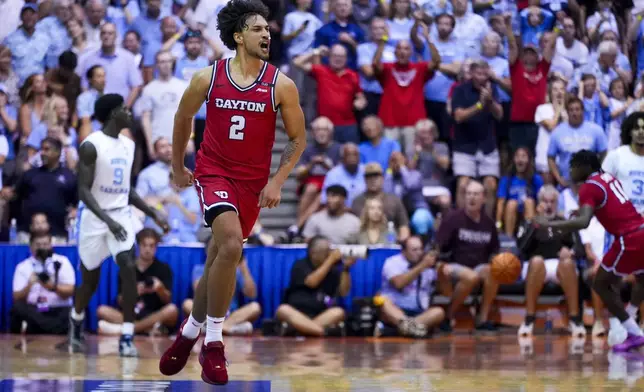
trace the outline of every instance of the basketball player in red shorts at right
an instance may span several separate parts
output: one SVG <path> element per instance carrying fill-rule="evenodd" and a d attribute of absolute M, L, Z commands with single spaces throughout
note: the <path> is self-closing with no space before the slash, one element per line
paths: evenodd
<path fill-rule="evenodd" d="M 554 221 L 536 220 L 535 226 L 564 231 L 576 231 L 587 227 L 594 215 L 609 234 L 614 236 L 615 240 L 603 259 L 594 281 L 593 288 L 613 316 L 610 320 L 610 328 L 608 342 L 616 352 L 623 352 L 644 345 L 644 334 L 635 321 L 626 311 L 619 294 L 615 289 L 621 281 L 623 276 L 634 274 L 640 284 L 635 286 L 631 300 L 632 305 L 638 307 L 644 298 L 644 291 L 637 287 L 644 283 L 644 218 L 637 211 L 625 193 L 620 182 L 610 174 L 602 172 L 600 159 L 597 154 L 587 150 L 581 150 L 572 156 L 570 163 L 570 178 L 576 183 L 583 183 L 579 189 L 579 208 L 577 217 L 564 221 Z"/>
<path fill-rule="evenodd" d="M 196 72 L 183 96 L 175 116 L 172 165 L 173 179 L 178 186 L 185 187 L 194 184 L 200 196 L 205 226 L 211 227 L 213 239 L 208 248 L 204 273 L 195 291 L 193 312 L 182 325 L 176 339 L 160 360 L 160 372 L 165 375 L 175 375 L 185 366 L 193 346 L 198 340 L 201 328 L 206 322 L 206 334 L 199 358 L 202 369 L 201 379 L 210 384 L 227 384 L 228 376 L 222 334 L 222 326 L 234 292 L 236 269 L 242 255 L 243 240 L 248 237 L 262 207 L 273 208 L 279 204 L 282 186 L 302 154 L 306 144 L 304 117 L 295 84 L 275 67 L 267 62 L 269 55 L 270 33 L 267 21 L 268 9 L 260 0 L 232 0 L 218 13 L 218 26 L 223 43 L 229 48 L 236 50 L 236 57 L 218 61 L 212 66 Z M 186 147 L 190 137 L 193 118 L 205 100 L 207 107 L 206 126 L 202 143 L 198 152 L 194 176 L 184 165 Z M 279 168 L 273 178 L 268 182 L 278 109 L 280 110 L 289 140 L 281 158 Z"/>

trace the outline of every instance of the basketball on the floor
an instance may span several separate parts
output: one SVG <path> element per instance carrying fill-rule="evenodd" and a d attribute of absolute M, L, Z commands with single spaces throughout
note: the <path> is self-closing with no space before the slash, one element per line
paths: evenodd
<path fill-rule="evenodd" d="M 510 284 L 516 282 L 520 277 L 522 269 L 522 265 L 518 257 L 511 253 L 505 252 L 497 255 L 492 259 L 490 267 L 492 277 L 500 284 Z"/>

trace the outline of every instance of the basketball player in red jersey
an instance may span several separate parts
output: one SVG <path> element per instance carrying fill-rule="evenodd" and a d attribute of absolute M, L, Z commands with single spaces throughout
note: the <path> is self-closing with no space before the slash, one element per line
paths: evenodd
<path fill-rule="evenodd" d="M 183 96 L 175 117 L 172 160 L 173 180 L 179 186 L 185 187 L 194 184 L 200 196 L 205 226 L 210 226 L 214 237 L 208 248 L 204 273 L 195 291 L 193 312 L 182 325 L 176 339 L 160 360 L 160 372 L 166 375 L 176 374 L 185 366 L 193 346 L 199 338 L 201 328 L 206 322 L 206 334 L 199 358 L 202 369 L 201 379 L 210 384 L 224 384 L 228 382 L 227 366 L 222 339 L 222 326 L 234 292 L 237 263 L 241 260 L 243 240 L 249 235 L 262 207 L 273 208 L 279 204 L 282 186 L 303 152 L 306 142 L 304 118 L 295 84 L 275 67 L 267 62 L 269 55 L 270 33 L 267 21 L 268 9 L 260 0 L 232 0 L 218 13 L 218 26 L 223 43 L 230 49 L 236 49 L 236 56 L 232 59 L 218 61 L 212 66 L 196 72 Z M 193 118 L 205 100 L 207 107 L 206 126 L 202 143 L 198 152 L 194 176 L 183 164 L 187 144 L 191 133 Z M 289 141 L 283 153 L 277 173 L 268 182 L 278 107 L 281 111 Z"/>
<path fill-rule="evenodd" d="M 633 273 L 640 284 L 634 286 L 631 300 L 631 304 L 637 308 L 644 298 L 644 291 L 640 288 L 644 281 L 644 218 L 637 211 L 625 193 L 620 182 L 610 174 L 602 172 L 600 159 L 597 154 L 587 150 L 582 150 L 573 155 L 570 162 L 571 179 L 577 183 L 583 182 L 579 189 L 579 205 L 578 216 L 567 221 L 551 221 L 539 220 L 535 223 L 539 227 L 565 231 L 576 231 L 587 227 L 595 215 L 607 232 L 615 236 L 615 240 L 603 259 L 601 265 L 596 274 L 593 288 L 614 317 L 610 319 L 610 329 L 608 340 L 614 351 L 625 351 L 644 345 L 644 335 L 634 319 L 626 311 L 619 294 L 615 289 L 621 281 L 622 277 Z"/>

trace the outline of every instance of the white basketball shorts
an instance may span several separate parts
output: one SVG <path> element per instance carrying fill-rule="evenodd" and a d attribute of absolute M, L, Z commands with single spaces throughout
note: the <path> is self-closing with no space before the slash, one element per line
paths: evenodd
<path fill-rule="evenodd" d="M 112 210 L 107 212 L 110 217 L 123 226 L 127 233 L 126 239 L 122 241 L 117 240 L 108 227 L 106 223 L 101 220 L 85 206 L 81 206 L 79 210 L 78 245 L 78 250 L 81 261 L 87 270 L 93 270 L 101 266 L 102 262 L 111 255 L 115 259 L 117 254 L 128 251 L 134 246 L 135 238 L 135 231 L 133 225 L 133 217 L 129 206 L 120 209 Z"/>

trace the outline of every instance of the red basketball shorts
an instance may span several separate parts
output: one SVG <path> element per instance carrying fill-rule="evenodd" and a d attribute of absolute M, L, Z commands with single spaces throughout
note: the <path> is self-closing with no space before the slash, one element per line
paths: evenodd
<path fill-rule="evenodd" d="M 644 273 L 644 229 L 640 229 L 624 236 L 616 237 L 608 251 L 604 256 L 602 262 L 602 266 L 605 270 L 613 272 L 618 275 L 624 275 Z"/>
<path fill-rule="evenodd" d="M 216 207 L 223 206 L 228 206 L 234 209 L 238 215 L 244 240 L 249 236 L 258 217 L 260 209 L 258 206 L 260 192 L 254 190 L 251 186 L 254 186 L 257 190 L 257 182 L 253 181 L 243 181 L 220 176 L 201 176 L 195 179 L 195 186 L 199 196 L 203 214 L 205 227 L 210 227 L 209 223 L 215 218 L 208 216 L 216 213 Z"/>

